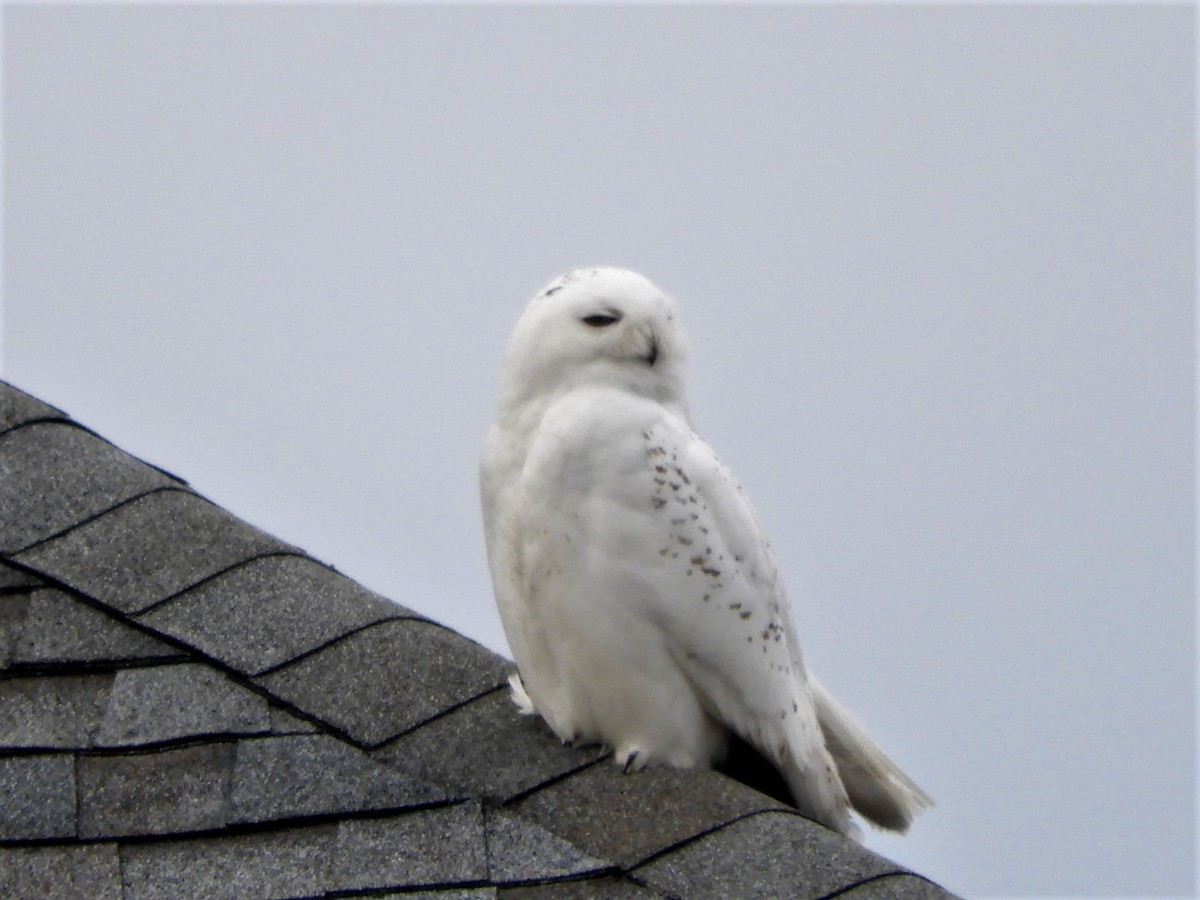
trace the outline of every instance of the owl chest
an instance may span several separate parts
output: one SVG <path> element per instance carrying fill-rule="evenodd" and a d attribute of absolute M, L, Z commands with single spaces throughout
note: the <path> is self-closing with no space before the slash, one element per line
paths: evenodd
<path fill-rule="evenodd" d="M 602 519 L 606 511 L 636 512 L 654 490 L 653 460 L 647 455 L 644 420 L 655 417 L 654 409 L 619 394 L 597 391 L 571 396 L 547 411 L 529 443 L 521 475 L 524 504 L 535 515 L 584 523 L 592 519 Z"/>
<path fill-rule="evenodd" d="M 535 551 L 543 546 L 559 557 L 565 554 L 586 568 L 589 561 L 613 560 L 645 540 L 662 517 L 661 487 L 652 460 L 647 457 L 637 434 L 621 438 L 545 441 L 530 458 L 523 478 L 521 507 L 525 512 L 524 530 Z"/>

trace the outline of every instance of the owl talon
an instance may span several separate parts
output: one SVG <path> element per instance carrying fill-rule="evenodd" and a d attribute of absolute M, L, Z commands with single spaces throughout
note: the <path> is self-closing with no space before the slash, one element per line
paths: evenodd
<path fill-rule="evenodd" d="M 536 713 L 534 705 L 524 688 L 518 672 L 514 673 L 507 678 L 510 690 L 510 698 L 520 715 L 532 715 Z"/>

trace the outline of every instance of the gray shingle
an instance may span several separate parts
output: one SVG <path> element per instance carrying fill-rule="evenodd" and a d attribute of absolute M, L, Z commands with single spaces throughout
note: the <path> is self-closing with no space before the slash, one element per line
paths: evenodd
<path fill-rule="evenodd" d="M 38 589 L 31 594 L 29 608 L 13 652 L 13 663 L 59 663 L 164 659 L 184 656 L 183 652 L 57 589 Z"/>
<path fill-rule="evenodd" d="M 65 418 L 65 414 L 61 411 L 8 384 L 0 381 L 0 433 L 27 422 L 40 419 L 58 419 Z"/>
<path fill-rule="evenodd" d="M 120 900 L 122 887 L 119 857 L 115 843 L 75 846 L 55 846 L 0 849 L 0 896 L 14 900 L 49 898 L 56 900 Z"/>
<path fill-rule="evenodd" d="M 35 576 L 0 561 L 0 594 L 5 593 L 24 591 L 44 583 Z"/>
<path fill-rule="evenodd" d="M 83 748 L 90 746 L 100 723 L 113 679 L 112 675 L 88 675 L 90 676 L 28 677 L 0 680 L 0 747 L 40 749 Z"/>
<path fill-rule="evenodd" d="M 490 879 L 495 884 L 530 882 L 591 874 L 614 868 L 610 863 L 585 854 L 566 841 L 552 834 L 537 824 L 517 816 L 497 811 L 487 811 L 486 824 Z"/>
<path fill-rule="evenodd" d="M 736 822 L 685 845 L 634 871 L 636 876 L 658 890 L 675 895 L 699 898 L 756 897 L 777 897 L 780 884 L 804 885 L 806 896 L 822 897 L 870 877 L 900 871 L 896 864 L 872 853 L 854 842 L 794 813 L 763 813 Z"/>
<path fill-rule="evenodd" d="M 379 819 L 346 820 L 338 825 L 337 861 L 331 886 L 334 890 L 399 888 L 411 886 L 457 885 L 487 880 L 486 850 L 481 808 L 476 802 Z"/>
<path fill-rule="evenodd" d="M 306 897 L 322 894 L 326 887 L 328 867 L 336 838 L 336 825 L 324 825 L 247 835 L 137 844 L 121 847 L 125 900 L 178 900 L 187 896 L 209 900 L 254 900 L 258 898 Z"/>
<path fill-rule="evenodd" d="M 487 870 L 481 808 L 468 803 L 387 817 L 345 820 L 337 824 L 295 828 L 253 834 L 128 845 L 122 848 L 127 898 L 223 897 L 232 898 L 314 896 L 327 891 L 402 888 L 413 886 L 460 885 L 486 881 Z"/>
<path fill-rule="evenodd" d="M 405 777 L 374 761 L 364 753 L 335 738 L 323 734 L 239 741 L 229 815 L 230 822 L 254 822 L 326 814 L 402 808 L 432 803 L 449 799 L 443 790 Z"/>
<path fill-rule="evenodd" d="M 0 758 L 0 832 L 0 839 L 6 840 L 71 837 L 76 834 L 76 795 L 74 758 L 72 754 L 53 754 Z M 1 891 L 0 896 L 13 896 Z"/>
<path fill-rule="evenodd" d="M 122 670 L 117 675 L 110 694 L 108 707 L 96 740 L 97 746 L 123 746 L 152 743 L 187 737 L 232 734 L 262 734 L 270 731 L 270 717 L 266 700 L 208 665 L 189 663 Z"/>
<path fill-rule="evenodd" d="M 503 900 L 601 900 L 645 900 L 664 896 L 641 887 L 623 878 L 612 876 L 599 878 L 522 887 L 501 888 L 496 895 Z"/>
<path fill-rule="evenodd" d="M 418 728 L 374 751 L 378 758 L 420 777 L 466 790 L 475 795 L 502 802 L 557 777 L 593 762 L 604 753 L 599 747 L 575 749 L 564 746 L 538 716 L 519 716 L 506 688 L 488 694 Z M 456 748 L 454 753 L 446 753 L 448 745 Z"/>
<path fill-rule="evenodd" d="M 112 837 L 183 832 L 221 827 L 225 824 L 228 790 L 233 767 L 234 749 L 230 743 L 214 743 L 157 752 L 80 757 L 78 762 L 79 828 L 80 837 Z"/>
<path fill-rule="evenodd" d="M 0 511 L 0 552 L 13 552 L 65 530 L 136 495 L 176 482 L 104 441 L 80 429 L 62 422 L 29 425 L 0 435 Z"/>
<path fill-rule="evenodd" d="M 316 725 L 297 716 L 275 705 L 271 705 L 269 709 L 270 721 L 270 729 L 273 734 L 281 735 L 292 734 L 309 734 L 316 733 L 321 730 Z"/>
<path fill-rule="evenodd" d="M 310 559 L 294 556 L 272 556 L 254 560 L 210 580 L 147 613 L 141 620 L 156 630 L 171 635 L 246 674 L 261 673 L 355 629 L 380 620 L 414 613 L 377 595 Z"/>
<path fill-rule="evenodd" d="M 848 900 L 949 900 L 955 896 L 936 884 L 914 874 L 896 874 L 869 880 L 837 896 Z"/>
<path fill-rule="evenodd" d="M 535 820 L 589 854 L 629 868 L 668 847 L 751 812 L 783 808 L 778 803 L 722 775 L 708 770 L 680 770 L 656 767 L 627 775 L 607 760 L 540 790 L 509 807 L 515 812 Z"/>
<path fill-rule="evenodd" d="M 142 496 L 18 556 L 22 562 L 126 613 L 136 613 L 235 564 L 269 552 L 296 551 L 290 546 L 237 519 L 205 499 L 185 490 L 163 490 Z"/>
<path fill-rule="evenodd" d="M 383 623 L 358 633 L 292 665 L 257 680 L 266 690 L 341 730 L 365 745 L 379 744 L 453 706 L 498 686 L 504 679 L 507 665 L 500 657 L 448 629 L 419 619 Z"/>
<path fill-rule="evenodd" d="M 10 595 L 0 595 L 0 669 L 6 669 L 11 665 L 14 647 L 21 632 L 29 608 L 29 596 L 25 594 L 14 594 Z"/>

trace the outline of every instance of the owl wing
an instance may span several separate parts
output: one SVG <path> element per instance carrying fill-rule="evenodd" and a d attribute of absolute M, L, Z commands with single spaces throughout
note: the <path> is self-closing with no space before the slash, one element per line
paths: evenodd
<path fill-rule="evenodd" d="M 682 421 L 668 415 L 646 433 L 646 451 L 655 478 L 651 504 L 661 511 L 667 540 L 653 550 L 659 561 L 656 596 L 672 655 L 711 715 L 760 751 L 780 769 L 800 809 L 842 833 L 852 833 L 846 794 L 825 743 L 777 565 L 752 507 L 735 478 L 709 446 Z"/>

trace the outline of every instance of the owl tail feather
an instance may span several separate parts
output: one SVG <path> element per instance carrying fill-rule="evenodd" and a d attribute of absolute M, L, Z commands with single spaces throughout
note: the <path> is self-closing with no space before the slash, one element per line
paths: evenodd
<path fill-rule="evenodd" d="M 916 814 L 933 805 L 933 799 L 882 752 L 848 711 L 843 707 L 810 675 L 810 687 L 819 723 L 828 749 L 834 760 L 852 807 L 867 820 L 880 828 L 901 833 L 907 830 Z"/>

